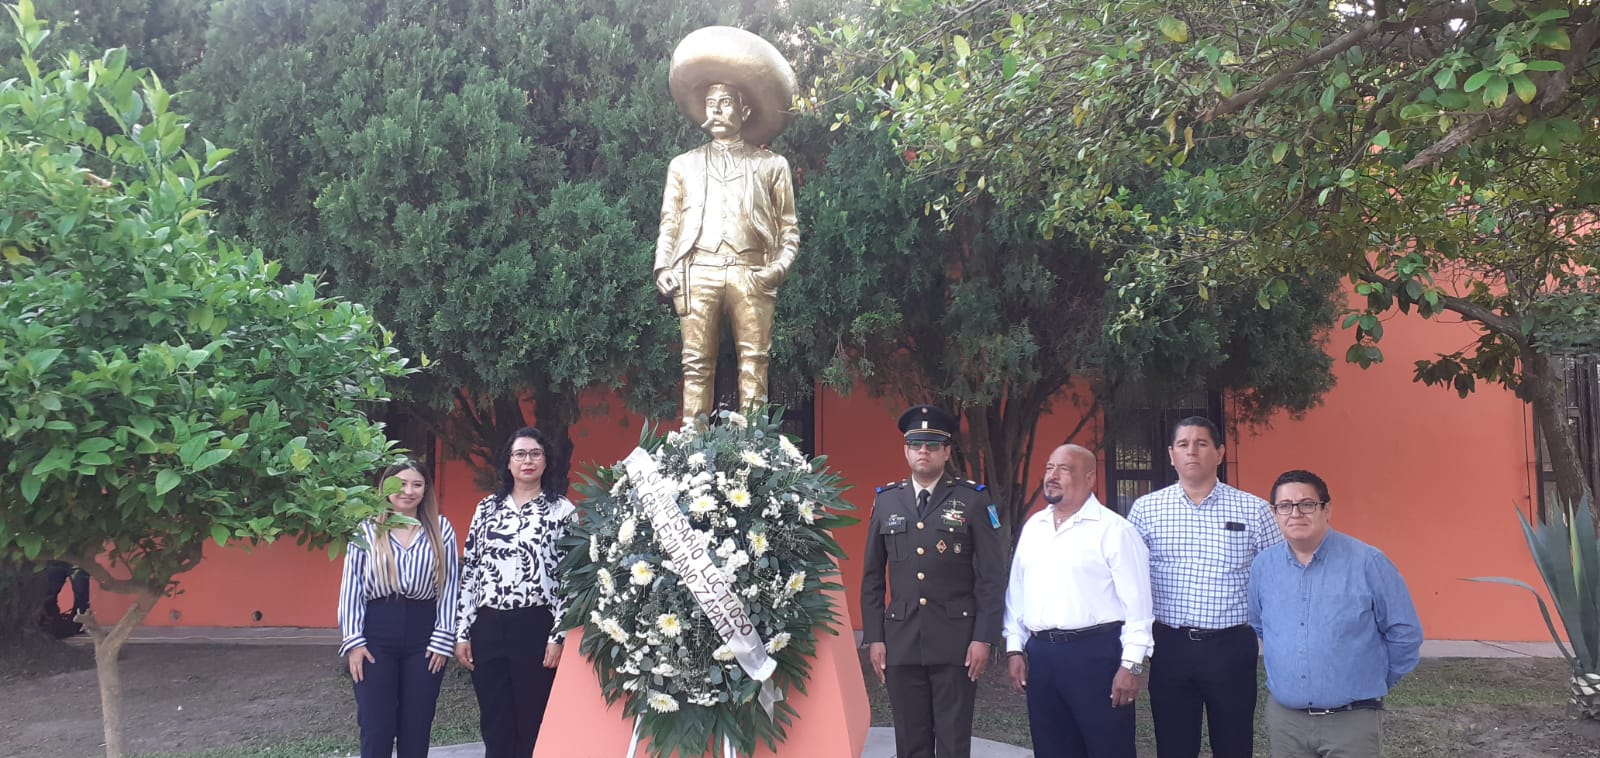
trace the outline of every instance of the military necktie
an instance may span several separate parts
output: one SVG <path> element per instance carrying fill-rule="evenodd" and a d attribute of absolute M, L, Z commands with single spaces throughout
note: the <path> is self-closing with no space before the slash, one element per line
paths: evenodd
<path fill-rule="evenodd" d="M 917 495 L 919 518 L 926 516 L 931 497 L 931 490 L 922 490 Z"/>

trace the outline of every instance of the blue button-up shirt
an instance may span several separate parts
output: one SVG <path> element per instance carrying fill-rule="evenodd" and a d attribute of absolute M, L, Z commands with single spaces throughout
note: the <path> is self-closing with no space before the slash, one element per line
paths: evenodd
<path fill-rule="evenodd" d="M 1263 551 L 1252 563 L 1248 595 L 1250 623 L 1262 640 L 1268 689 L 1275 700 L 1289 708 L 1332 708 L 1367 699 L 1380 698 L 1418 663 L 1423 637 L 1420 622 L 1404 582 L 1394 565 L 1376 548 L 1330 529 L 1308 565 L 1301 565 L 1285 542 Z"/>

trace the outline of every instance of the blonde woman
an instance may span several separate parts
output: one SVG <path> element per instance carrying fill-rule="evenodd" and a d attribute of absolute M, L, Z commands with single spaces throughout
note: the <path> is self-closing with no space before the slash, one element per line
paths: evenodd
<path fill-rule="evenodd" d="M 422 758 L 428 754 L 431 729 L 444 668 L 453 651 L 459 583 L 456 536 L 449 522 L 440 515 L 436 497 L 420 464 L 407 460 L 387 467 L 378 479 L 380 486 L 391 478 L 399 480 L 400 490 L 389 496 L 390 513 L 361 527 L 368 548 L 351 544 L 346 553 L 338 614 L 343 639 L 339 654 L 347 659 L 357 704 L 362 758 Z M 401 514 L 419 523 L 402 525 L 387 523 L 389 514 Z"/>

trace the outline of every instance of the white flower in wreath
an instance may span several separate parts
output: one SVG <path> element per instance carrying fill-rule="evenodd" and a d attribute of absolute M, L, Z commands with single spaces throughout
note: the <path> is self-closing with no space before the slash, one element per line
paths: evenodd
<path fill-rule="evenodd" d="M 596 563 L 600 562 L 600 551 L 598 537 L 594 538 L 591 538 L 588 552 L 591 563 Z"/>
<path fill-rule="evenodd" d="M 687 464 L 691 470 L 702 470 L 706 468 L 707 464 L 707 458 L 704 452 L 697 452 L 690 455 L 687 459 Z"/>
<path fill-rule="evenodd" d="M 682 624 L 677 614 L 668 613 L 658 616 L 657 623 L 657 627 L 664 636 L 676 638 L 682 633 Z"/>
<path fill-rule="evenodd" d="M 717 509 L 717 503 L 715 499 L 708 494 L 702 494 L 691 501 L 689 508 L 691 514 L 698 515 L 704 515 L 712 512 Z"/>
<path fill-rule="evenodd" d="M 729 424 L 736 428 L 745 428 L 749 425 L 746 417 L 739 413 L 727 410 L 725 418 Z"/>
<path fill-rule="evenodd" d="M 600 627 L 601 631 L 618 643 L 626 643 L 629 637 L 628 633 L 615 619 L 607 618 L 600 621 Z"/>
<path fill-rule="evenodd" d="M 751 560 L 750 555 L 744 551 L 738 550 L 727 557 L 724 568 L 731 572 L 750 564 Z"/>
<path fill-rule="evenodd" d="M 748 534 L 751 551 L 758 557 L 764 556 L 771 546 L 765 532 L 750 531 Z"/>
<path fill-rule="evenodd" d="M 736 544 L 731 537 L 723 539 L 725 540 L 715 549 L 715 554 L 725 562 L 739 549 Z"/>
<path fill-rule="evenodd" d="M 751 585 L 739 593 L 747 599 L 752 599 L 756 598 L 760 590 L 759 586 L 755 585 Z"/>
<path fill-rule="evenodd" d="M 627 490 L 629 483 L 626 474 L 618 478 L 611 489 L 609 494 L 613 497 L 619 497 Z"/>
<path fill-rule="evenodd" d="M 804 587 L 805 581 L 807 577 L 806 572 L 801 571 L 791 574 L 784 587 L 784 593 L 788 596 L 792 596 L 800 592 Z"/>
<path fill-rule="evenodd" d="M 606 568 L 602 567 L 597 572 L 596 577 L 603 596 L 608 597 L 616 593 L 615 583 L 610 571 Z"/>
<path fill-rule="evenodd" d="M 637 520 L 630 516 L 621 523 L 618 530 L 618 543 L 625 545 L 631 543 L 635 535 L 637 524 Z"/>
<path fill-rule="evenodd" d="M 651 690 L 646 698 L 650 708 L 655 711 L 663 713 L 669 713 L 679 711 L 679 704 L 676 699 L 667 694 Z"/>
<path fill-rule="evenodd" d="M 712 656 L 714 660 L 721 662 L 730 662 L 735 659 L 735 655 L 728 645 L 722 645 L 713 651 Z"/>
<path fill-rule="evenodd" d="M 768 464 L 765 458 L 759 452 L 752 450 L 746 450 L 741 453 L 741 458 L 743 462 L 752 467 L 759 468 L 766 468 Z"/>
<path fill-rule="evenodd" d="M 715 696 L 708 693 L 701 693 L 688 698 L 691 704 L 703 707 L 714 707 L 718 702 Z"/>
<path fill-rule="evenodd" d="M 771 654 L 775 654 L 785 648 L 789 643 L 791 639 L 791 634 L 787 632 L 781 632 L 768 641 L 765 646 L 766 651 Z"/>
<path fill-rule="evenodd" d="M 645 586 L 650 584 L 656 576 L 647 561 L 639 560 L 634 563 L 630 568 L 630 580 L 632 584 L 639 586 Z"/>
<path fill-rule="evenodd" d="M 814 503 L 810 501 L 803 501 L 798 507 L 798 514 L 801 520 L 808 524 L 814 524 L 816 516 Z"/>
<path fill-rule="evenodd" d="M 651 674 L 665 678 L 678 677 L 679 671 L 669 663 L 661 662 L 651 669 Z"/>
<path fill-rule="evenodd" d="M 786 435 L 779 435 L 779 446 L 782 453 L 792 461 L 799 463 L 806 463 L 805 457 L 802 451 L 792 443 Z"/>
<path fill-rule="evenodd" d="M 743 509 L 749 506 L 752 500 L 750 493 L 742 488 L 727 492 L 727 497 L 730 503 L 737 508 Z"/>

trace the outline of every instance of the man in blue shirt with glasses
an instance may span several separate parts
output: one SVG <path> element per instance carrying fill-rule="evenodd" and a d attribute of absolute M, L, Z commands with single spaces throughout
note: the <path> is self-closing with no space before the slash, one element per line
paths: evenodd
<path fill-rule="evenodd" d="M 1397 569 L 1378 549 L 1331 529 L 1330 493 L 1324 480 L 1309 471 L 1293 470 L 1280 475 L 1273 486 L 1271 508 L 1286 541 L 1258 554 L 1252 565 L 1248 595 L 1250 624 L 1261 639 L 1270 695 L 1266 713 L 1272 758 L 1351 756 L 1377 756 L 1380 752 L 1383 696 L 1418 664 L 1423 635 L 1412 600 Z"/>

